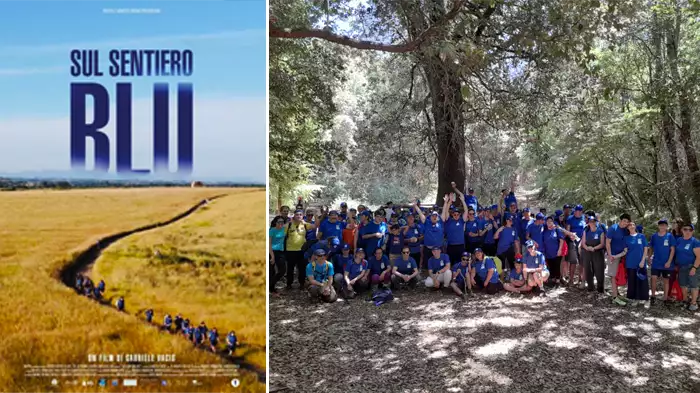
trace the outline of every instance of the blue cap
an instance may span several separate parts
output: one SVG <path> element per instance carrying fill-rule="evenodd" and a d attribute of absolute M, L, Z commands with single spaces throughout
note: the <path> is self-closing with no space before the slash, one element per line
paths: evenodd
<path fill-rule="evenodd" d="M 475 248 L 474 253 L 475 254 L 478 252 L 482 252 L 483 254 L 483 250 L 480 248 Z"/>
<path fill-rule="evenodd" d="M 324 249 L 320 248 L 314 251 L 314 255 L 319 256 L 321 256 L 326 255 L 326 251 Z"/>
<path fill-rule="evenodd" d="M 346 207 L 347 205 L 347 203 L 345 202 L 341 202 L 340 205 L 342 207 Z"/>
<path fill-rule="evenodd" d="M 554 216 L 558 216 L 557 217 L 562 215 L 563 213 L 563 211 L 561 210 L 556 210 L 554 214 L 556 215 Z"/>
<path fill-rule="evenodd" d="M 468 252 L 466 251 L 462 253 L 462 256 L 465 257 L 469 257 L 472 255 Z"/>
<path fill-rule="evenodd" d="M 505 214 L 504 215 L 504 219 L 507 220 L 513 220 L 513 218 L 511 214 L 507 213 Z"/>
<path fill-rule="evenodd" d="M 407 223 L 406 219 L 402 218 L 401 217 L 398 221 L 399 225 L 402 226 L 406 226 L 407 224 Z"/>
<path fill-rule="evenodd" d="M 477 207 L 477 212 L 479 212 L 483 211 L 483 208 L 480 206 Z"/>
<path fill-rule="evenodd" d="M 355 250 L 355 254 L 361 253 L 365 254 L 365 250 L 362 248 L 358 248 Z"/>
<path fill-rule="evenodd" d="M 491 206 L 490 209 L 492 210 L 496 210 L 498 209 L 498 205 L 495 204 Z"/>
<path fill-rule="evenodd" d="M 544 219 L 545 217 L 543 213 L 537 213 L 536 218 L 537 220 Z"/>
<path fill-rule="evenodd" d="M 664 224 L 668 225 L 668 220 L 665 218 L 663 218 L 659 220 L 657 224 L 659 225 Z"/>
<path fill-rule="evenodd" d="M 436 211 L 434 211 L 430 214 L 433 215 L 438 215 L 440 214 Z"/>
<path fill-rule="evenodd" d="M 431 250 L 440 250 L 441 252 L 441 247 L 439 246 L 433 246 L 435 247 L 430 247 Z"/>
<path fill-rule="evenodd" d="M 350 248 L 348 244 L 346 243 L 342 245 L 341 249 L 344 250 L 349 250 Z"/>
<path fill-rule="evenodd" d="M 372 214 L 367 210 L 365 210 L 361 212 L 360 215 L 369 217 Z"/>
<path fill-rule="evenodd" d="M 329 216 L 332 215 L 338 215 L 338 211 L 334 210 L 332 210 L 329 212 Z"/>
<path fill-rule="evenodd" d="M 577 204 L 579 205 L 576 205 L 574 210 L 577 211 L 583 211 L 584 209 L 582 205 L 581 204 Z"/>
<path fill-rule="evenodd" d="M 567 204 L 566 203 L 563 207 L 563 209 L 571 208 L 571 205 Z"/>
<path fill-rule="evenodd" d="M 589 216 L 588 219 L 590 221 L 598 221 L 596 217 L 594 216 Z"/>
<path fill-rule="evenodd" d="M 532 240 L 527 240 L 526 243 L 526 247 L 528 248 L 533 247 L 535 246 L 535 242 Z"/>
<path fill-rule="evenodd" d="M 523 210 L 523 212 L 530 212 L 530 208 L 529 207 L 525 207 Z"/>
<path fill-rule="evenodd" d="M 332 243 L 335 247 L 336 246 L 340 244 L 340 239 L 336 237 L 329 237 L 330 240 L 331 238 L 331 245 Z"/>

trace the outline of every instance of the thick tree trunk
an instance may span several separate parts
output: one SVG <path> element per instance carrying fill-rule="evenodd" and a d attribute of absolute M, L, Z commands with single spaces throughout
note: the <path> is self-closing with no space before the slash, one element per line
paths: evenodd
<path fill-rule="evenodd" d="M 696 219 L 700 220 L 700 169 L 698 165 L 698 161 L 696 151 L 691 137 L 692 111 L 688 97 L 684 87 L 680 93 L 679 101 L 681 122 L 680 133 L 680 142 L 684 149 L 686 155 L 686 159 L 690 175 L 693 198 L 695 202 L 696 214 Z M 680 188 L 685 188 L 682 184 Z"/>

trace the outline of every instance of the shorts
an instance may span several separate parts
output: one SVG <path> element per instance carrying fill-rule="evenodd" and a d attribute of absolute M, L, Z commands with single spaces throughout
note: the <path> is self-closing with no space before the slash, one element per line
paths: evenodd
<path fill-rule="evenodd" d="M 568 249 L 567 261 L 572 265 L 577 265 L 579 262 L 579 247 L 580 241 L 574 242 L 572 241 Z"/>
<path fill-rule="evenodd" d="M 607 269 L 606 270 L 606 275 L 609 277 L 613 277 L 613 278 L 617 275 L 618 267 L 621 261 L 623 264 L 625 260 L 625 256 L 620 258 L 615 258 L 610 262 L 606 262 Z"/>
<path fill-rule="evenodd" d="M 669 278 L 670 276 L 671 271 L 670 270 L 656 269 L 652 268 L 651 271 L 651 275 L 654 276 L 658 277 L 660 276 L 663 278 Z"/>
<path fill-rule="evenodd" d="M 698 289 L 698 276 L 700 274 L 697 270 L 693 276 L 689 275 L 691 267 L 694 265 L 690 264 L 688 265 L 680 266 L 678 277 L 679 285 L 681 288 Z"/>

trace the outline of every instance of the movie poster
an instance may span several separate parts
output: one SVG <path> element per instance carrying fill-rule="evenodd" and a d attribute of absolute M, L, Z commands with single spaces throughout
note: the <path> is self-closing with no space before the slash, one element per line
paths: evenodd
<path fill-rule="evenodd" d="M 0 4 L 0 332 L 0 392 L 50 392 L 266 391 L 266 262 L 265 234 L 266 168 L 266 5 L 264 0 L 243 1 L 102 1 L 76 2 L 5 1 Z"/>

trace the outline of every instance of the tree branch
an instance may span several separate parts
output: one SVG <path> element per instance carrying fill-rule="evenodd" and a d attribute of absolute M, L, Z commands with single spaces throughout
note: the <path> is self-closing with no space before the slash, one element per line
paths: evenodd
<path fill-rule="evenodd" d="M 440 20 L 424 31 L 413 40 L 404 44 L 387 44 L 379 43 L 363 40 L 357 40 L 347 36 L 336 34 L 329 30 L 325 29 L 283 29 L 273 26 L 274 20 L 271 20 L 269 27 L 269 37 L 274 38 L 290 38 L 294 39 L 305 38 L 318 38 L 357 49 L 368 50 L 375 50 L 387 52 L 398 53 L 410 52 L 419 48 L 438 32 L 438 30 L 458 15 L 465 0 L 457 0 L 450 11 Z"/>

